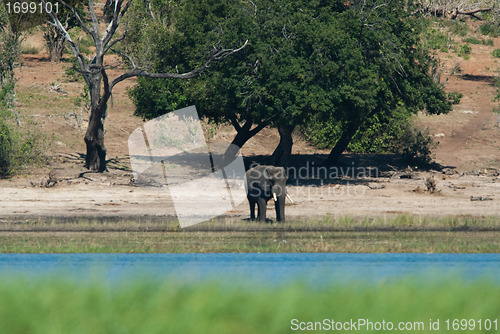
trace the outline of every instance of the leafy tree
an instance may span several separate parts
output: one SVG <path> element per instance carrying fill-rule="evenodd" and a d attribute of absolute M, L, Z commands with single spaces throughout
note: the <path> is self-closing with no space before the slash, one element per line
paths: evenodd
<path fill-rule="evenodd" d="M 394 0 L 383 0 L 342 2 L 338 1 L 280 1 L 262 0 L 243 4 L 236 2 L 221 7 L 198 0 L 179 7 L 171 17 L 172 29 L 162 29 L 164 40 L 187 39 L 193 41 L 193 47 L 206 45 L 205 34 L 217 29 L 233 39 L 236 32 L 250 41 L 247 48 L 210 73 L 176 86 L 167 81 L 154 83 L 144 78 L 131 92 L 138 109 L 136 113 L 148 119 L 194 102 L 202 115 L 218 123 L 231 123 L 238 132 L 232 143 L 240 147 L 266 125 L 277 127 L 281 137 L 280 143 L 273 154 L 276 163 L 284 164 L 292 148 L 291 134 L 295 126 L 315 121 L 337 129 L 338 138 L 326 163 L 334 163 L 347 147 L 358 130 L 376 126 L 383 132 L 382 126 L 396 115 L 413 113 L 424 109 L 431 113 L 447 112 L 451 107 L 441 86 L 433 81 L 430 72 L 432 60 L 427 51 L 419 45 L 421 26 L 410 4 Z M 193 57 L 193 53 L 187 53 L 182 49 L 162 48 L 162 45 L 176 45 L 171 43 L 156 43 L 157 49 L 152 50 L 152 66 L 164 71 L 162 61 L 182 67 Z M 210 22 L 200 21 L 195 10 L 213 13 Z M 193 48 L 190 52 L 200 52 Z"/>
<path fill-rule="evenodd" d="M 165 70 L 163 62 L 183 68 L 207 45 L 207 35 L 219 30 L 223 37 L 232 40 L 237 38 L 250 40 L 247 48 L 224 63 L 215 65 L 215 70 L 175 87 L 169 81 L 157 82 L 141 79 L 131 93 L 137 107 L 137 114 L 146 118 L 152 118 L 188 104 L 196 104 L 199 112 L 205 117 L 218 123 L 231 123 L 237 131 L 231 147 L 241 147 L 254 135 L 267 125 L 278 127 L 281 133 L 287 135 L 311 113 L 329 105 L 329 99 L 323 90 L 315 90 L 314 66 L 321 62 L 322 52 L 313 52 L 311 42 L 319 32 L 326 35 L 327 31 L 321 31 L 321 26 L 335 14 L 345 9 L 340 1 L 295 1 L 291 2 L 263 0 L 243 3 L 238 1 L 220 2 L 209 2 L 199 0 L 186 2 L 177 8 L 167 22 L 176 28 L 162 29 L 163 35 L 158 37 L 164 40 L 190 40 L 193 47 L 188 54 L 183 48 L 174 49 L 170 46 L 181 45 L 186 43 L 151 43 L 159 47 L 151 52 L 152 66 L 161 71 Z M 138 36 L 150 35 L 155 26 L 142 29 Z M 199 20 L 201 13 L 209 13 L 210 20 Z M 156 14 L 157 20 L 162 22 L 162 15 Z M 230 157 L 236 152 L 225 152 Z M 167 44 L 170 48 L 161 48 Z"/>
<path fill-rule="evenodd" d="M 345 27 L 347 34 L 345 38 L 351 41 L 351 48 L 346 49 L 345 59 L 340 62 L 345 64 L 344 70 L 336 77 L 337 83 L 336 92 L 340 93 L 334 111 L 329 113 L 330 118 L 327 122 L 337 121 L 341 125 L 342 133 L 328 157 L 326 163 L 331 164 L 335 163 L 360 128 L 366 127 L 377 115 L 391 115 L 400 109 L 412 114 L 422 109 L 434 114 L 444 113 L 451 110 L 451 105 L 441 85 L 433 81 L 430 71 L 433 61 L 427 50 L 421 46 L 420 39 L 422 25 L 417 17 L 412 16 L 412 8 L 400 1 L 375 1 L 358 3 L 346 14 Z"/>

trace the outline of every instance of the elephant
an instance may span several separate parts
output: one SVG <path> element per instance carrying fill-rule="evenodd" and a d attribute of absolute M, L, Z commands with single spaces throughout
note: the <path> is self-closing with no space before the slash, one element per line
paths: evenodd
<path fill-rule="evenodd" d="M 246 173 L 246 182 L 245 182 L 247 197 L 250 207 L 250 216 L 251 220 L 255 220 L 255 203 L 258 207 L 258 219 L 264 223 L 266 220 L 266 213 L 267 203 L 269 199 L 273 198 L 275 202 L 276 220 L 284 222 L 285 220 L 285 206 L 286 186 L 287 176 L 284 168 L 266 165 L 260 165 L 249 169 Z"/>

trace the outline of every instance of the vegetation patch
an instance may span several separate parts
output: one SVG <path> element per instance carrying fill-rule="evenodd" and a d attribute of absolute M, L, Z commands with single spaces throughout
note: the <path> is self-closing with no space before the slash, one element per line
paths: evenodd
<path fill-rule="evenodd" d="M 0 227 L 0 253 L 89 253 L 94 252 L 117 253 L 198 253 L 228 252 L 330 252 L 365 253 L 415 252 L 430 253 L 471 253 L 500 252 L 500 219 L 496 217 L 449 217 L 435 218 L 404 215 L 391 218 L 383 217 L 374 218 L 334 217 L 315 218 L 291 221 L 286 223 L 265 224 L 234 219 L 217 219 L 180 230 L 177 221 L 145 220 L 140 221 L 128 220 L 81 220 L 67 221 L 59 220 L 12 222 L 4 222 Z"/>
<path fill-rule="evenodd" d="M 16 128 L 0 118 L 0 177 L 7 177 L 20 172 L 29 167 L 45 165 L 48 161 L 46 153 L 48 146 L 47 139 L 38 128 L 31 127 L 24 131 Z"/>
<path fill-rule="evenodd" d="M 480 32 L 484 35 L 486 35 L 492 37 L 500 37 L 500 25 L 493 23 L 485 23 L 479 27 Z"/>
<path fill-rule="evenodd" d="M 490 319 L 489 327 L 498 324 L 500 285 L 487 281 L 464 282 L 455 280 L 444 282 L 435 281 L 417 282 L 410 280 L 383 283 L 376 285 L 354 282 L 347 284 L 332 284 L 322 288 L 313 288 L 304 284 L 291 283 L 287 284 L 242 288 L 239 283 L 227 284 L 211 281 L 195 285 L 172 281 L 138 280 L 110 285 L 105 281 L 94 279 L 87 283 L 59 277 L 31 280 L 12 277 L 2 277 L 0 283 L 0 314 L 3 330 L 7 333 L 57 334 L 90 333 L 96 334 L 105 333 L 207 333 L 289 333 L 303 321 L 303 328 L 309 323 L 320 322 L 324 325 L 323 319 L 334 319 L 340 322 L 347 322 L 365 319 L 375 323 L 384 321 L 398 326 L 400 322 L 418 329 L 418 333 L 445 333 L 447 326 L 453 326 L 453 319 Z M 467 333 L 483 333 L 485 323 L 481 325 L 467 323 Z M 430 327 L 431 322 L 439 321 L 439 331 Z M 362 327 L 359 332 L 372 332 Z"/>
<path fill-rule="evenodd" d="M 439 29 L 434 29 L 430 28 L 426 33 L 424 38 L 424 42 L 429 49 L 434 50 L 438 50 L 442 52 L 448 52 L 449 47 L 451 42 L 450 37 Z"/>
<path fill-rule="evenodd" d="M 462 37 L 466 37 L 469 32 L 469 28 L 466 22 L 462 21 L 452 20 L 442 20 L 442 22 L 454 36 L 455 35 Z"/>
<path fill-rule="evenodd" d="M 474 37 L 471 37 L 463 39 L 463 42 L 471 44 L 476 44 L 474 45 L 482 44 L 482 41 Z"/>
<path fill-rule="evenodd" d="M 19 114 L 15 110 L 13 104 L 14 89 L 15 85 L 12 83 L 4 85 L 0 91 L 0 177 L 7 177 L 20 172 L 29 166 L 42 165 L 48 162 L 46 151 L 48 147 L 48 143 L 47 139 L 40 129 L 39 129 L 27 119 L 23 119 L 24 126 L 22 129 L 17 125 L 21 122 Z"/>
<path fill-rule="evenodd" d="M 483 41 L 482 39 L 482 44 L 489 46 L 494 46 L 494 40 L 492 39 L 484 39 Z"/>
<path fill-rule="evenodd" d="M 458 46 L 455 49 L 455 51 L 458 55 L 466 60 L 470 59 L 470 57 L 472 50 L 470 46 L 466 44 Z"/>
<path fill-rule="evenodd" d="M 33 45 L 27 44 L 29 45 L 21 45 L 20 52 L 22 54 L 30 54 L 35 55 L 39 53 L 40 51 L 41 50 L 37 47 Z"/>
<path fill-rule="evenodd" d="M 0 118 L 0 176 L 4 176 L 9 174 L 11 170 L 11 164 L 13 152 L 13 140 L 12 136 L 11 131 L 8 125 L 6 124 Z"/>

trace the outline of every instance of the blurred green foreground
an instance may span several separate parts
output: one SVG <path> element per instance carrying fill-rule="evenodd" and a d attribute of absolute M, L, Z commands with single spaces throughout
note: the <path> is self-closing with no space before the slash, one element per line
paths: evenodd
<path fill-rule="evenodd" d="M 418 321 L 424 326 L 417 330 L 406 330 L 405 333 L 445 333 L 449 332 L 470 333 L 495 333 L 495 319 L 497 326 L 500 319 L 500 285 L 486 281 L 439 283 L 410 281 L 388 282 L 370 285 L 353 283 L 320 288 L 316 288 L 302 284 L 261 287 L 238 284 L 225 284 L 210 282 L 198 284 L 185 284 L 147 280 L 112 284 L 103 280 L 94 279 L 90 283 L 61 278 L 39 278 L 35 279 L 4 277 L 0 282 L 0 332 L 12 334 L 23 333 L 57 334 L 142 333 L 203 333 L 306 333 L 347 332 L 328 329 L 328 325 L 312 330 L 303 330 L 317 322 L 332 321 L 348 322 L 364 319 L 373 323 L 391 322 L 396 326 L 400 321 L 410 325 Z M 446 331 L 446 319 L 453 325 L 453 319 L 475 319 L 467 323 L 467 330 Z M 386 333 L 396 331 L 372 330 L 365 328 L 355 328 L 348 332 L 358 333 Z M 439 318 L 439 330 L 430 330 L 430 322 L 435 323 Z M 484 328 L 486 319 L 491 320 L 491 328 L 488 332 Z M 480 331 L 478 320 L 483 322 Z"/>

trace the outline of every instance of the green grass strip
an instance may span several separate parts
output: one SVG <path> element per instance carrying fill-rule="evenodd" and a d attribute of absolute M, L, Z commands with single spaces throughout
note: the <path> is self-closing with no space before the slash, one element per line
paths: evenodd
<path fill-rule="evenodd" d="M 291 220 L 284 223 L 262 223 L 232 218 L 220 218 L 180 230 L 177 221 L 151 220 L 82 220 L 62 220 L 5 221 L 0 224 L 0 252 L 5 253 L 149 253 L 280 252 L 288 253 L 297 252 L 397 253 L 404 252 L 433 253 L 500 253 L 500 217 L 470 217 L 456 216 L 434 217 L 401 215 L 390 217 L 336 217 L 332 216 Z"/>
<path fill-rule="evenodd" d="M 113 286 L 96 280 L 89 283 L 79 283 L 66 279 L 45 278 L 32 281 L 12 278 L 2 280 L 0 284 L 0 321 L 2 333 L 18 334 L 70 334 L 131 333 L 135 334 L 196 333 L 275 333 L 307 333 L 332 332 L 325 329 L 330 321 L 356 323 L 361 319 L 377 325 L 390 322 L 396 327 L 401 322 L 408 326 L 424 326 L 417 330 L 407 330 L 406 333 L 439 333 L 456 332 L 446 330 L 446 320 L 450 319 L 449 326 L 453 325 L 453 319 L 473 320 L 462 333 L 493 333 L 498 331 L 484 331 L 485 320 L 489 319 L 494 327 L 500 319 L 500 286 L 490 282 L 415 282 L 383 283 L 376 285 L 349 284 L 317 289 L 298 284 L 281 287 L 246 287 L 216 283 L 192 284 L 180 284 L 171 282 L 137 281 L 119 284 Z M 371 331 L 366 326 L 351 332 L 362 333 L 383 333 L 392 331 Z M 431 330 L 429 323 L 439 321 L 440 330 Z M 299 330 L 315 325 L 316 330 Z M 478 330 L 480 320 L 484 330 Z M 320 322 L 322 331 L 318 330 Z"/>

